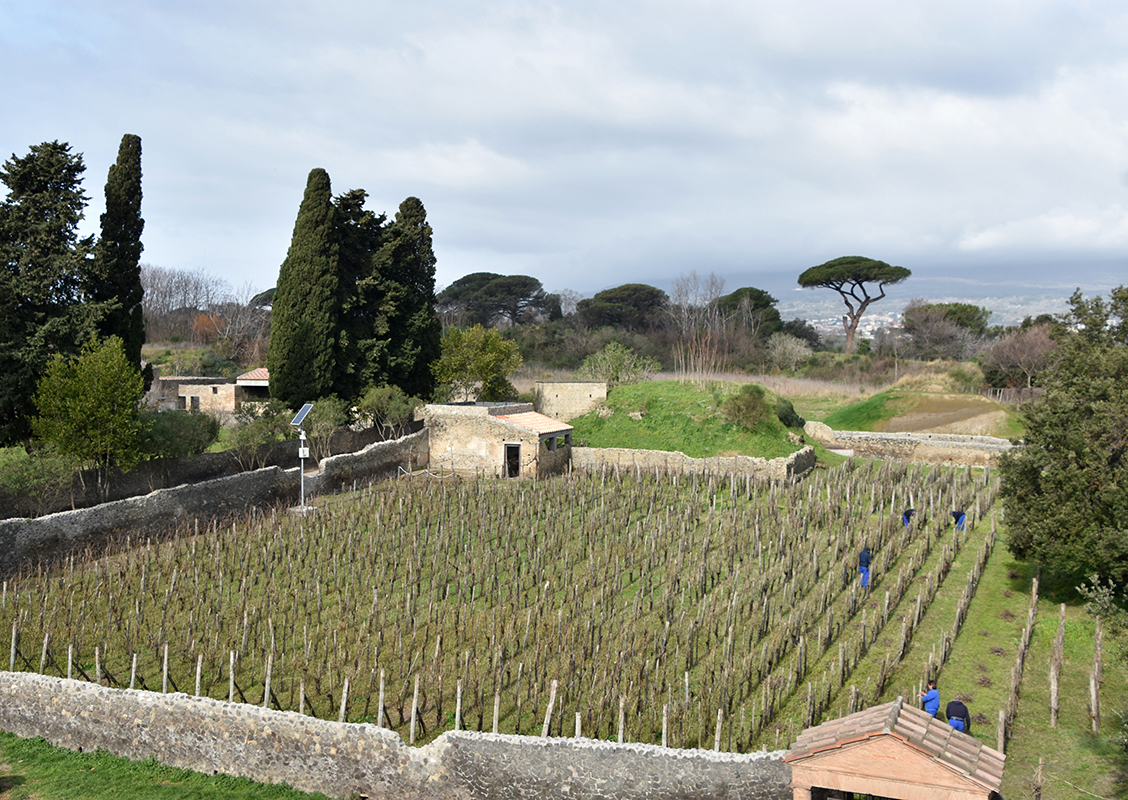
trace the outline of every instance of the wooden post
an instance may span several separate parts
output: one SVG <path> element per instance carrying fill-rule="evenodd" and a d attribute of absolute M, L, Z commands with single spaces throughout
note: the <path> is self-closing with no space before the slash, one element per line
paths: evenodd
<path fill-rule="evenodd" d="M 523 662 L 519 662 L 516 681 L 515 696 L 515 714 L 516 718 L 515 727 L 515 733 L 520 736 L 521 724 L 521 693 L 520 693 Z M 457 719 L 456 721 L 456 730 L 457 728 Z"/>
<path fill-rule="evenodd" d="M 409 731 L 409 745 L 414 745 L 415 741 L 415 736 L 418 708 L 419 684 L 419 677 L 417 673 L 414 678 L 414 688 L 411 713 Z"/>
<path fill-rule="evenodd" d="M 668 719 L 669 703 L 663 704 L 662 735 L 662 747 L 668 747 Z"/>
<path fill-rule="evenodd" d="M 582 738 L 582 715 L 578 710 L 575 714 L 575 738 Z"/>
<path fill-rule="evenodd" d="M 618 743 L 624 743 L 625 739 L 625 706 L 626 700 L 625 696 L 620 696 L 618 728 Z"/>
<path fill-rule="evenodd" d="M 198 654 L 196 667 L 195 696 L 201 696 L 202 672 L 202 661 L 203 657 L 202 654 Z"/>
<path fill-rule="evenodd" d="M 554 679 L 550 685 L 550 694 L 544 722 L 542 728 L 542 738 L 547 738 L 549 732 L 552 714 L 558 686 L 558 681 Z"/>
<path fill-rule="evenodd" d="M 50 633 L 45 633 L 42 646 L 40 663 L 39 668 L 39 674 L 44 674 L 46 662 L 47 651 L 50 637 Z"/>
<path fill-rule="evenodd" d="M 129 687 L 131 690 L 135 688 L 135 684 L 137 669 L 137 655 L 134 651 L 132 655 L 132 661 Z"/>
<path fill-rule="evenodd" d="M 341 723 L 345 722 L 346 717 L 349 687 L 349 678 L 346 677 L 343 684 L 338 722 Z M 417 677 L 415 681 L 419 681 Z"/>
<path fill-rule="evenodd" d="M 304 675 L 300 678 L 299 687 L 299 708 L 298 712 L 301 716 L 305 714 L 305 707 Z M 377 727 L 381 727 L 380 726 L 378 717 Z"/>
<path fill-rule="evenodd" d="M 382 667 L 380 671 L 379 696 L 377 715 L 377 727 L 383 728 L 385 697 L 385 671 Z"/>
<path fill-rule="evenodd" d="M 100 650 L 99 646 L 95 646 L 95 680 L 98 685 L 102 685 L 102 675 L 100 659 Z"/>
<path fill-rule="evenodd" d="M 714 751 L 719 752 L 721 747 L 721 738 L 723 719 L 723 709 L 718 709 L 715 736 Z"/>
<path fill-rule="evenodd" d="M 17 623 L 13 620 L 12 629 L 9 670 L 11 672 L 15 672 L 15 661 L 17 649 L 17 642 L 18 636 Z"/>
<path fill-rule="evenodd" d="M 455 731 L 460 731 L 460 724 L 462 700 L 462 680 L 460 677 L 456 683 L 456 704 L 454 726 Z"/>
<path fill-rule="evenodd" d="M 496 735 L 499 731 L 500 703 L 500 688 L 495 689 L 495 691 L 492 726 L 492 732 Z"/>
<path fill-rule="evenodd" d="M 273 661 L 273 653 L 269 653 L 266 668 L 264 684 L 264 691 L 262 705 L 263 708 L 270 708 L 270 694 L 272 677 Z"/>
<path fill-rule="evenodd" d="M 229 692 L 228 703 L 234 703 L 235 682 L 235 651 L 229 651 Z"/>
<path fill-rule="evenodd" d="M 1100 720 L 1099 692 L 1097 676 L 1095 669 L 1090 674 L 1089 688 L 1090 698 L 1090 716 L 1093 734 L 1099 734 Z"/>
<path fill-rule="evenodd" d="M 68 645 L 67 666 L 67 679 L 69 680 L 73 679 L 73 645 Z"/>
<path fill-rule="evenodd" d="M 163 648 L 162 671 L 162 693 L 167 693 L 168 689 L 168 643 L 166 642 Z"/>
<path fill-rule="evenodd" d="M 1050 695 L 1050 726 L 1055 729 L 1058 725 L 1059 703 L 1059 684 L 1063 655 L 1065 631 L 1065 617 L 1066 609 L 1063 602 L 1060 607 L 1060 616 L 1058 629 L 1054 640 L 1051 660 L 1049 681 Z"/>

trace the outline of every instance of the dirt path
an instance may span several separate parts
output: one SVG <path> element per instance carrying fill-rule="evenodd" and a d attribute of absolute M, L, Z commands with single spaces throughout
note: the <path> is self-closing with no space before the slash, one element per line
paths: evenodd
<path fill-rule="evenodd" d="M 897 416 L 874 428 L 877 432 L 923 432 L 1004 437 L 1007 414 L 996 402 L 976 395 L 952 394 L 922 394 L 901 398 L 906 404 L 905 410 Z"/>

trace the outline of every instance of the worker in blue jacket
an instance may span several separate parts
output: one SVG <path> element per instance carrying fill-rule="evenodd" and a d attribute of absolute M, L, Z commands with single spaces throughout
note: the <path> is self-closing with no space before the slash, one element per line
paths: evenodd
<path fill-rule="evenodd" d="M 937 689 L 935 680 L 929 680 L 927 685 L 928 687 L 926 691 L 921 692 L 920 698 L 922 703 L 922 708 L 933 717 L 937 715 L 940 705 L 940 697 Z"/>
<path fill-rule="evenodd" d="M 863 589 L 868 587 L 869 576 L 871 561 L 871 554 L 868 546 L 864 546 L 859 556 L 859 569 L 861 576 L 861 585 Z"/>

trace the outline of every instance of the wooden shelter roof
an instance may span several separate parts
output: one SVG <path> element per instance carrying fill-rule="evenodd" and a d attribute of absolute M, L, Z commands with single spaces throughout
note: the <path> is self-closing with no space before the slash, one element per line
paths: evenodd
<path fill-rule="evenodd" d="M 983 787 L 984 794 L 999 790 L 1006 756 L 971 736 L 958 731 L 924 711 L 904 703 L 904 697 L 893 702 L 874 707 L 804 730 L 784 760 L 796 767 L 825 758 L 833 753 L 884 737 L 895 740 L 926 759 Z"/>

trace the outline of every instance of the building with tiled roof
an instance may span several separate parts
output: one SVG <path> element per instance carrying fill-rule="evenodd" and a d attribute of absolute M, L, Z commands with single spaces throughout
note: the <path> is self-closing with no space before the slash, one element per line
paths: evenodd
<path fill-rule="evenodd" d="M 534 477 L 563 471 L 569 462 L 572 440 L 572 426 L 534 411 L 531 403 L 474 403 L 470 404 L 434 404 L 425 406 L 423 415 L 430 439 L 430 463 L 432 469 L 506 477 Z"/>
<path fill-rule="evenodd" d="M 985 800 L 999 796 L 1005 755 L 898 698 L 895 702 L 877 706 L 804 730 L 783 760 L 791 766 L 793 798 L 800 800 L 850 793 L 911 800 Z"/>

